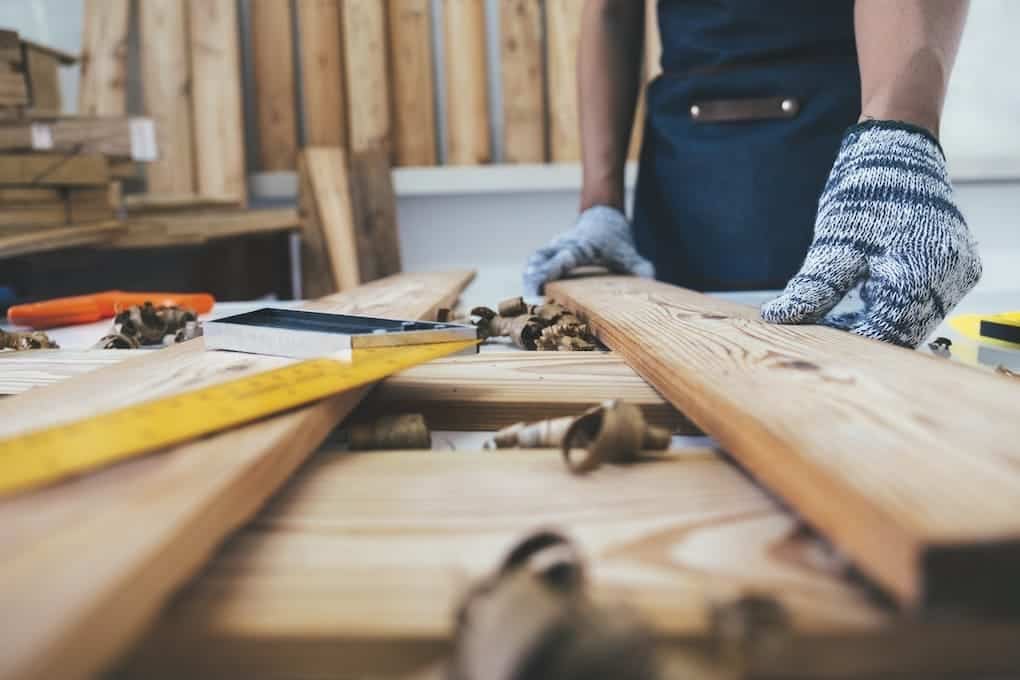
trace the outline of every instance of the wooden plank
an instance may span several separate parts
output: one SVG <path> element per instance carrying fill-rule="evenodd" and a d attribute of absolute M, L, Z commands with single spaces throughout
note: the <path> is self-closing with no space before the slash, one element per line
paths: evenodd
<path fill-rule="evenodd" d="M 543 20 L 541 3 L 537 0 L 511 0 L 500 3 L 501 49 L 501 65 L 503 96 L 504 132 L 504 160 L 511 163 L 541 163 L 546 161 L 546 129 L 547 109 L 543 62 Z"/>
<path fill-rule="evenodd" d="M 402 270 L 399 234 L 397 220 L 397 206 L 388 154 L 384 150 L 377 149 L 354 153 L 351 159 L 349 190 L 352 201 L 359 276 L 361 284 L 397 273 Z"/>
<path fill-rule="evenodd" d="M 69 378 L 116 364 L 138 355 L 136 350 L 73 350 L 58 349 L 27 352 L 0 352 L 0 395 L 12 395 L 61 382 Z"/>
<path fill-rule="evenodd" d="M 547 294 L 589 317 L 600 339 L 623 356 L 633 368 L 760 479 L 855 560 L 860 567 L 906 606 L 939 605 L 958 600 L 976 606 L 1018 607 L 1011 577 L 1020 566 L 1020 521 L 1015 502 L 1020 493 L 1015 404 L 1020 403 L 1020 383 L 821 326 L 779 326 L 762 323 L 756 308 L 729 303 L 658 282 L 611 277 L 557 282 Z"/>
<path fill-rule="evenodd" d="M 549 117 L 550 157 L 553 162 L 578 162 L 581 157 L 580 130 L 578 106 L 577 56 L 581 26 L 581 15 L 584 3 L 573 0 L 546 0 L 547 54 L 547 77 L 549 93 Z"/>
<path fill-rule="evenodd" d="M 491 160 L 491 146 L 486 66 L 487 61 L 486 44 L 485 6 L 483 0 L 444 0 L 444 42 L 446 86 L 447 165 L 471 165 L 487 163 Z"/>
<path fill-rule="evenodd" d="M 192 123 L 192 98 L 188 48 L 187 5 L 179 0 L 141 0 L 138 4 L 140 32 L 141 71 L 145 112 L 155 120 L 160 159 L 148 165 L 146 171 L 148 190 L 157 193 L 187 193 L 196 191 L 194 141 Z"/>
<path fill-rule="evenodd" d="M 193 194 L 164 194 L 147 193 L 143 194 L 134 194 L 124 197 L 124 205 L 130 216 L 155 213 L 171 213 L 185 211 L 206 210 L 206 211 L 219 209 L 236 211 L 236 201 L 231 197 L 210 195 L 200 196 Z"/>
<path fill-rule="evenodd" d="M 131 0 L 85 0 L 84 5 L 81 68 L 81 79 L 79 88 L 78 111 L 82 116 L 123 115 L 126 111 L 127 47 Z"/>
<path fill-rule="evenodd" d="M 203 244 L 218 239 L 260 235 L 288 231 L 296 231 L 300 226 L 300 219 L 296 210 L 288 208 L 245 210 L 227 210 L 219 209 L 159 214 L 154 213 L 131 216 L 122 222 L 126 230 L 107 245 L 113 248 L 145 248 Z"/>
<path fill-rule="evenodd" d="M 188 7 L 195 156 L 195 188 L 200 195 L 232 197 L 239 205 L 245 205 L 247 198 L 247 184 L 241 75 L 239 24 L 236 0 L 190 0 Z"/>
<path fill-rule="evenodd" d="M 47 229 L 40 229 L 8 236 L 0 236 L 0 259 L 83 246 L 91 246 L 108 242 L 125 229 L 119 222 L 108 222 L 91 225 L 84 225 Z"/>
<path fill-rule="evenodd" d="M 56 153 L 29 153 L 23 154 L 0 154 L 0 185 L 65 186 L 105 185 L 109 180 L 109 170 L 106 158 L 98 154 L 67 155 Z"/>
<path fill-rule="evenodd" d="M 433 71 L 432 31 L 429 0 L 389 0 L 389 42 L 394 111 L 393 130 L 395 164 L 402 166 L 431 166 L 437 163 L 437 148 L 435 112 L 435 89 Z"/>
<path fill-rule="evenodd" d="M 21 40 L 19 35 L 16 31 L 8 29 L 0 29 L 0 62 L 10 65 L 20 64 L 22 57 Z"/>
<path fill-rule="evenodd" d="M 132 125 L 144 124 L 144 117 L 106 117 L 59 118 L 51 120 L 15 121 L 0 122 L 0 150 L 35 150 L 82 153 L 99 153 L 115 159 L 132 159 Z"/>
<path fill-rule="evenodd" d="M 28 88 L 24 74 L 17 72 L 0 72 L 0 106 L 7 107 L 27 106 L 30 101 Z"/>
<path fill-rule="evenodd" d="M 297 7 L 299 27 L 299 51 L 301 68 L 303 105 L 306 145 L 346 147 L 346 129 L 345 92 L 341 35 L 340 0 L 298 0 Z"/>
<path fill-rule="evenodd" d="M 0 678 L 83 678 L 100 672 L 138 637 L 174 590 L 195 573 L 225 537 L 251 517 L 362 397 L 365 389 L 349 392 L 304 408 L 35 492 L 3 499 L 0 504 L 0 608 L 19 624 L 0 638 Z M 0 401 L 0 437 L 110 408 L 280 365 L 283 359 L 204 351 L 201 338 L 41 389 Z M 438 306 L 449 306 L 473 275 L 467 271 L 444 274 L 405 275 L 378 282 L 309 306 L 341 312 L 416 318 L 431 317 Z"/>
<path fill-rule="evenodd" d="M 295 170 L 298 138 L 295 107 L 296 95 L 293 54 L 293 38 L 291 28 L 291 3 L 277 0 L 251 0 L 251 33 L 254 68 L 255 104 L 258 128 L 259 168 L 264 171 Z"/>
<path fill-rule="evenodd" d="M 301 153 L 298 162 L 298 177 L 299 181 L 298 204 L 299 217 L 301 222 L 301 243 L 300 247 L 301 259 L 302 295 L 307 298 L 315 298 L 335 293 L 340 289 L 334 275 L 330 255 L 310 178 L 310 172 L 305 153 Z"/>
<path fill-rule="evenodd" d="M 305 174 L 310 206 L 314 208 L 306 218 L 315 222 L 305 228 L 306 232 L 321 231 L 326 254 L 326 263 L 331 273 L 331 279 L 340 291 L 356 287 L 361 281 L 358 253 L 358 240 L 354 209 L 350 193 L 350 185 L 346 157 L 342 150 L 335 148 L 306 148 L 302 154 L 302 169 Z"/>
<path fill-rule="evenodd" d="M 842 577 L 842 565 L 767 496 L 709 449 L 688 449 L 663 462 L 602 470 L 583 479 L 566 474 L 557 451 L 348 453 L 326 448 L 298 473 L 284 492 L 224 547 L 198 579 L 179 595 L 121 669 L 131 677 L 337 677 L 396 677 L 411 671 L 447 652 L 456 605 L 473 580 L 490 572 L 519 537 L 543 525 L 563 528 L 577 540 L 591 563 L 591 586 L 597 600 L 623 602 L 639 611 L 664 639 L 716 651 L 710 620 L 713 608 L 747 594 L 774 596 L 790 615 L 791 629 L 743 658 L 747 677 L 842 677 L 871 672 L 888 677 L 893 671 L 950 672 L 980 668 L 1015 668 L 1020 661 L 1015 642 L 1018 625 L 972 624 L 965 619 L 941 626 L 895 619 L 862 589 Z"/>
<path fill-rule="evenodd" d="M 58 113 L 62 111 L 62 100 L 59 79 L 59 67 L 61 63 L 55 55 L 43 50 L 26 47 L 25 52 L 28 83 L 31 94 L 31 105 L 35 111 L 46 111 Z"/>
<path fill-rule="evenodd" d="M 478 355 L 444 359 L 411 369 L 380 383 L 359 410 L 359 417 L 368 418 L 387 413 L 424 413 L 430 428 L 442 430 L 494 430 L 518 422 L 578 414 L 589 407 L 611 399 L 621 399 L 639 406 L 649 421 L 685 434 L 697 434 L 697 429 L 661 397 L 614 353 L 526 352 L 484 352 Z M 0 392 L 26 385 L 22 372 L 9 362 L 4 381 L 0 382 Z"/>
<path fill-rule="evenodd" d="M 391 150 L 391 117 L 389 87 L 389 75 L 386 42 L 386 5 L 378 0 L 344 0 L 341 4 L 341 16 L 343 37 L 345 76 L 348 94 L 349 149 L 356 152 L 377 148 Z"/>
<path fill-rule="evenodd" d="M 26 51 L 30 51 L 46 55 L 54 58 L 60 66 L 69 66 L 77 64 L 80 60 L 78 55 L 47 45 L 30 40 L 23 39 L 22 44 Z"/>

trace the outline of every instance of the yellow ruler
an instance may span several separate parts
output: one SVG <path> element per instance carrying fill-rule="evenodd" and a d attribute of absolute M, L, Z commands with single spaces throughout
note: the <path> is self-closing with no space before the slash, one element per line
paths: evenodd
<path fill-rule="evenodd" d="M 0 440 L 0 495 L 43 485 L 132 457 L 233 427 L 319 400 L 370 383 L 407 368 L 472 347 L 476 340 L 354 350 L 352 361 L 313 359 L 207 387 L 153 400 L 70 423 L 65 423 Z"/>

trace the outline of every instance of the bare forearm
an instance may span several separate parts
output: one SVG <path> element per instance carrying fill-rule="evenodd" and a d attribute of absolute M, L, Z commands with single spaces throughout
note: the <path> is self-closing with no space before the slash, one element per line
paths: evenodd
<path fill-rule="evenodd" d="M 862 87 L 862 119 L 900 120 L 920 126 L 938 135 L 946 89 L 958 48 L 970 0 L 855 0 L 855 26 Z"/>
<path fill-rule="evenodd" d="M 645 3 L 632 0 L 588 0 L 583 13 L 578 63 L 579 93 L 579 113 L 581 128 L 583 173 L 581 210 L 596 205 L 608 205 L 622 210 L 624 205 L 624 167 L 639 89 Z"/>

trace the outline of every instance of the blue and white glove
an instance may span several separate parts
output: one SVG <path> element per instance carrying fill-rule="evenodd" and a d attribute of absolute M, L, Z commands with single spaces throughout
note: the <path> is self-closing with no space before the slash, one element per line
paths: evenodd
<path fill-rule="evenodd" d="M 812 243 L 800 271 L 790 280 L 782 295 L 762 307 L 762 318 L 773 323 L 823 323 L 864 336 L 908 347 L 917 347 L 981 278 L 982 266 L 975 242 L 955 202 L 943 154 L 936 140 L 924 129 L 903 123 L 887 121 L 868 121 L 849 128 L 820 200 Z M 858 283 L 863 309 L 843 315 L 829 314 L 835 305 Z"/>
<path fill-rule="evenodd" d="M 556 237 L 546 246 L 535 252 L 528 260 L 523 275 L 525 296 L 538 296 L 547 282 L 561 278 L 576 267 L 590 265 L 604 266 L 616 273 L 625 273 L 647 278 L 654 278 L 654 266 L 637 253 L 630 226 L 625 216 L 617 209 L 605 206 L 595 206 L 583 211 L 572 229 Z"/>

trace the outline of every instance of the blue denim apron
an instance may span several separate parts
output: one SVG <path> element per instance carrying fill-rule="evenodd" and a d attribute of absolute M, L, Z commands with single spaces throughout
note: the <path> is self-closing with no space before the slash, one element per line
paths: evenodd
<path fill-rule="evenodd" d="M 811 240 L 817 203 L 845 130 L 856 121 L 860 110 L 860 87 L 853 28 L 853 0 L 659 0 L 659 21 L 663 47 L 663 74 L 648 86 L 648 109 L 633 220 L 638 250 L 655 264 L 658 279 L 699 290 L 780 289 L 799 268 Z M 695 120 L 691 107 L 699 103 L 775 97 L 794 100 L 798 113 L 788 118 L 756 118 L 722 122 Z"/>

